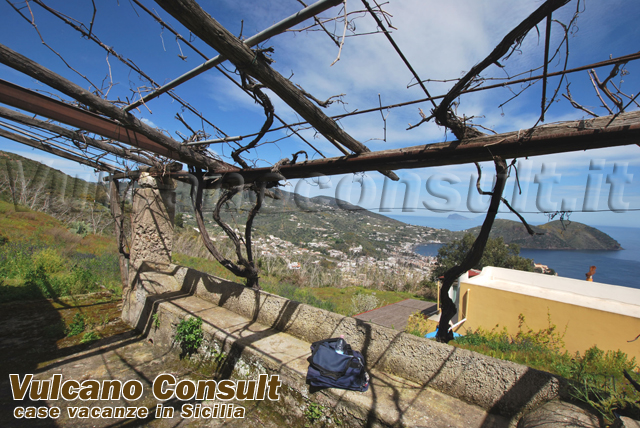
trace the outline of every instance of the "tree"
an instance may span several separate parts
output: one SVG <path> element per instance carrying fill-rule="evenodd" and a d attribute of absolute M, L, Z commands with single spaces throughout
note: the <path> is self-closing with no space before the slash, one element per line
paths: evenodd
<path fill-rule="evenodd" d="M 527 271 L 533 271 L 533 261 L 519 256 L 520 248 L 517 244 L 505 244 L 502 237 L 496 238 L 489 238 L 481 259 L 473 268 L 480 269 L 486 266 L 492 266 Z M 461 240 L 453 241 L 443 246 L 439 249 L 437 259 L 438 267 L 432 271 L 431 281 L 436 281 L 449 269 L 460 264 L 468 253 L 476 238 L 473 234 L 467 232 Z"/>
<path fill-rule="evenodd" d="M 184 227 L 184 223 L 183 214 L 181 213 L 177 213 L 175 217 L 175 226 L 178 227 L 182 228 Z"/>

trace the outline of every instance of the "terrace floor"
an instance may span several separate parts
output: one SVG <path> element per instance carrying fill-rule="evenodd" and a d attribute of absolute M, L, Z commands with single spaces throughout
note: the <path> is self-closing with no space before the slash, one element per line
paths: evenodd
<path fill-rule="evenodd" d="M 425 315 L 428 316 L 436 312 L 438 305 L 434 302 L 429 302 L 413 299 L 408 299 L 357 315 L 353 317 L 361 320 L 374 323 L 390 328 L 401 331 L 405 329 L 408 319 L 413 313 L 420 312 Z"/>

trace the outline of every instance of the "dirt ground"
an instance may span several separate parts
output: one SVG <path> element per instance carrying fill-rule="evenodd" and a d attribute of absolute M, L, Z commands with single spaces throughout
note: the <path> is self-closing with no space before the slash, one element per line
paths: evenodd
<path fill-rule="evenodd" d="M 202 426 L 261 427 L 302 427 L 310 423 L 302 408 L 293 413 L 277 402 L 245 401 L 235 405 L 242 405 L 246 410 L 245 418 L 184 419 L 179 416 L 183 404 L 197 402 L 170 400 L 163 405 L 175 408 L 174 418 L 155 418 L 156 405 L 160 402 L 152 395 L 151 386 L 156 376 L 162 373 L 171 373 L 178 379 L 206 379 L 211 377 L 211 370 L 206 367 L 199 367 L 188 361 L 179 359 L 177 350 L 169 350 L 158 347 L 138 334 L 120 320 L 121 300 L 105 292 L 65 299 L 7 303 L 0 306 L 0 427 L 83 427 L 150 426 L 155 427 Z M 133 379 L 142 381 L 144 394 L 137 401 L 113 400 L 81 401 L 49 400 L 32 401 L 27 394 L 24 400 L 13 400 L 9 374 L 18 374 L 21 381 L 25 374 L 33 374 L 35 379 L 47 380 L 57 373 L 62 374 L 62 379 L 87 380 L 119 379 L 123 382 Z M 96 418 L 69 418 L 68 407 L 147 407 L 149 415 L 145 418 L 100 419 Z M 15 407 L 59 407 L 62 414 L 56 419 L 18 419 L 14 417 Z M 69 337 L 71 330 L 79 331 L 80 318 L 84 321 L 84 330 Z"/>

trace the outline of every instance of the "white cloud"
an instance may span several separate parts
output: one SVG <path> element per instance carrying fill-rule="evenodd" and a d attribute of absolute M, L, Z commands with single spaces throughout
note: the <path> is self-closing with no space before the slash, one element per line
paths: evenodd
<path fill-rule="evenodd" d="M 140 120 L 145 124 L 152 127 L 157 128 L 157 126 L 154 122 L 149 119 L 145 118 L 141 118 Z"/>

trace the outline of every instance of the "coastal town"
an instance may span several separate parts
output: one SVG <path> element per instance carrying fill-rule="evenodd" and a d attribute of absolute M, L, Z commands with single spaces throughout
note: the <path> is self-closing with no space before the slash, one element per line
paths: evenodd
<path fill-rule="evenodd" d="M 380 259 L 362 254 L 362 245 L 351 247 L 345 252 L 331 248 L 328 241 L 319 241 L 315 240 L 302 246 L 297 246 L 290 242 L 269 234 L 268 237 L 254 239 L 255 247 L 259 257 L 266 258 L 279 257 L 286 261 L 289 269 L 301 269 L 301 260 L 305 260 L 309 263 L 318 264 L 323 260 L 334 263 L 339 270 L 345 274 L 353 274 L 362 266 L 374 267 L 396 273 L 405 268 L 412 268 L 416 275 L 425 276 L 429 275 L 435 262 L 435 257 L 426 257 L 412 251 L 415 245 L 408 243 L 401 246 L 390 246 L 390 250 L 386 249 L 382 250 L 388 257 Z M 441 243 L 438 241 L 430 243 Z"/>
<path fill-rule="evenodd" d="M 263 215 L 256 219 L 253 243 L 255 257 L 268 269 L 275 264 L 293 273 L 300 273 L 323 269 L 323 276 L 334 278 L 327 281 L 338 286 L 360 285 L 373 288 L 400 289 L 414 288 L 423 280 L 429 277 L 436 262 L 435 257 L 426 257 L 415 252 L 416 247 L 427 244 L 441 244 L 450 240 L 455 235 L 447 230 L 410 225 L 368 212 L 331 209 L 331 219 L 327 217 L 327 205 L 315 212 L 297 211 L 275 221 L 273 216 Z M 219 228 L 210 220 L 206 220 L 210 234 L 218 241 L 225 240 Z M 192 215 L 184 214 L 185 228 L 196 228 Z M 239 223 L 236 230 L 242 234 L 245 228 Z"/>

